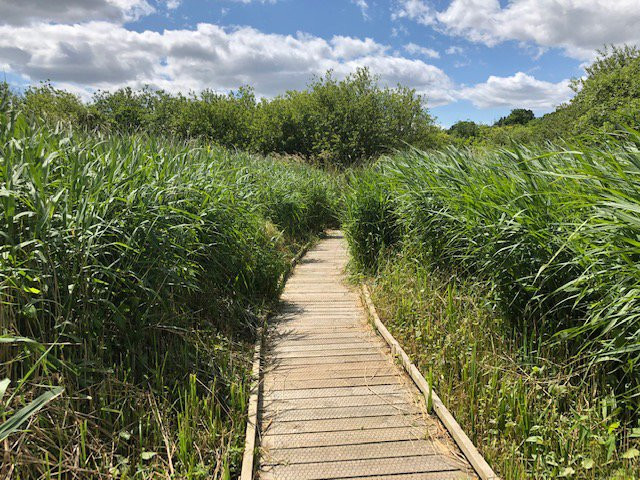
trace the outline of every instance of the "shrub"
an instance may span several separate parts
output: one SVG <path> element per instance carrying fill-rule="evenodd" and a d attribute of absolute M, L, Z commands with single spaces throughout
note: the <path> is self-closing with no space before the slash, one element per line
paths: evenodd
<path fill-rule="evenodd" d="M 638 202 L 638 133 L 627 132 L 636 141 L 612 140 L 597 147 L 558 149 L 463 150 L 453 149 L 440 153 L 399 155 L 377 167 L 375 173 L 365 172 L 362 180 L 355 180 L 345 226 L 354 258 L 365 268 L 377 264 L 381 245 L 396 243 L 399 238 L 388 239 L 387 232 L 403 232 L 402 243 L 421 253 L 424 259 L 440 267 L 491 281 L 496 299 L 519 332 L 536 343 L 562 344 L 568 354 L 587 361 L 594 371 L 605 372 L 601 378 L 633 404 L 639 388 L 637 367 L 640 357 L 637 317 L 640 308 L 633 293 L 640 278 L 636 258 L 637 223 L 634 217 Z"/>
<path fill-rule="evenodd" d="M 143 132 L 158 135 L 175 135 L 182 139 L 202 139 L 223 147 L 264 153 L 282 153 L 299 155 L 323 164 L 343 168 L 411 144 L 424 148 L 436 145 L 442 138 L 425 108 L 423 99 L 414 90 L 400 86 L 393 88 L 379 86 L 378 81 L 367 69 L 361 69 L 339 81 L 330 72 L 313 80 L 305 90 L 289 92 L 273 99 L 257 101 L 251 87 L 242 87 L 225 95 L 208 90 L 187 97 L 149 88 L 134 90 L 128 87 L 111 92 L 98 91 L 89 104 L 84 104 L 74 95 L 54 88 L 47 84 L 27 91 L 24 101 L 30 112 L 53 123 L 62 122 L 78 128 L 100 128 L 105 131 L 122 133 Z"/>

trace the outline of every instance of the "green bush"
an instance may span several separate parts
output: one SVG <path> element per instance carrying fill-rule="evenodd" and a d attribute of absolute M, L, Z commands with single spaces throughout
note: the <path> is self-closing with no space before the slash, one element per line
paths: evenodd
<path fill-rule="evenodd" d="M 401 339 L 447 399 L 461 413 L 457 415 L 506 478 L 548 478 L 569 470 L 581 471 L 580 478 L 630 478 L 626 472 L 638 473 L 637 461 L 622 454 L 635 455 L 640 414 L 640 304 L 637 293 L 640 282 L 640 221 L 640 133 L 630 130 L 623 136 L 561 147 L 450 148 L 442 152 L 409 152 L 380 160 L 352 178 L 343 225 L 356 268 L 362 273 L 373 275 L 374 294 L 385 319 Z"/>
<path fill-rule="evenodd" d="M 228 94 L 219 94 L 209 90 L 187 97 L 145 88 L 136 91 L 128 87 L 113 92 L 97 91 L 90 103 L 84 104 L 74 95 L 54 88 L 47 84 L 30 88 L 19 102 L 23 102 L 27 111 L 52 123 L 63 122 L 77 128 L 123 133 L 144 132 L 157 135 L 176 136 L 182 139 L 201 139 L 224 147 L 267 154 L 272 153 L 295 154 L 325 165 L 343 168 L 411 144 L 423 148 L 436 145 L 443 140 L 424 106 L 424 99 L 411 89 L 399 86 L 395 88 L 380 87 L 377 79 L 366 69 L 361 69 L 339 81 L 330 73 L 313 80 L 305 90 L 289 92 L 270 100 L 264 99 L 257 101 L 251 87 L 242 87 Z"/>
<path fill-rule="evenodd" d="M 625 125 L 636 125 L 640 123 L 640 51 L 637 47 L 626 46 L 622 47 L 605 47 L 593 63 L 585 69 L 586 73 L 585 78 L 575 80 L 573 84 L 576 95 L 570 102 L 570 109 L 576 118 L 573 128 L 573 133 L 600 127 L 607 129 L 621 128 Z"/>
<path fill-rule="evenodd" d="M 399 220 L 394 203 L 394 191 L 386 183 L 386 179 L 382 173 L 374 170 L 363 170 L 351 176 L 349 188 L 345 200 L 345 208 L 343 216 L 343 225 L 350 248 L 351 256 L 357 267 L 369 272 L 373 271 L 377 268 L 379 257 L 388 249 L 395 246 L 400 239 Z"/>
<path fill-rule="evenodd" d="M 526 125 L 535 118 L 534 112 L 528 109 L 518 108 L 513 110 L 506 116 L 501 118 L 495 122 L 494 126 Z"/>

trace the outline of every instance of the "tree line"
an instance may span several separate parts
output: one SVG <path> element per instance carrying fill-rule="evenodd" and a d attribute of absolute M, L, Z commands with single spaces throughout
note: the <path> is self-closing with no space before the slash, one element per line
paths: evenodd
<path fill-rule="evenodd" d="M 102 91 L 95 93 L 90 102 L 82 102 L 77 96 L 46 83 L 30 87 L 21 95 L 13 95 L 28 114 L 90 130 L 105 130 L 109 132 L 125 132 L 138 131 L 184 138 L 198 138 L 228 148 L 261 153 L 278 153 L 299 155 L 323 164 L 331 164 L 345 167 L 410 144 L 424 149 L 435 146 L 441 133 L 425 106 L 425 100 L 412 89 L 402 86 L 383 88 L 367 68 L 363 68 L 339 81 L 331 72 L 312 80 L 306 89 L 289 91 L 272 99 L 257 98 L 252 88 L 245 86 L 224 95 L 208 89 L 196 95 L 173 94 L 148 87 L 138 90 L 127 87 L 112 92 Z"/>
<path fill-rule="evenodd" d="M 426 106 L 426 99 L 406 86 L 384 87 L 367 68 L 362 68 L 340 81 L 330 72 L 313 79 L 305 89 L 289 91 L 272 99 L 258 98 L 251 87 L 245 86 L 225 94 L 209 90 L 196 94 L 175 94 L 146 87 L 138 90 L 127 87 L 114 91 L 99 91 L 86 103 L 74 94 L 56 88 L 47 82 L 30 87 L 20 94 L 12 93 L 13 99 L 28 114 L 53 122 L 62 122 L 81 129 L 105 131 L 111 133 L 136 131 L 188 139 L 197 138 L 227 148 L 265 154 L 274 153 L 298 155 L 322 165 L 346 167 L 410 145 L 423 150 L 453 145 L 486 146 L 518 144 L 538 144 L 582 137 L 593 137 L 593 131 L 611 132 L 640 124 L 640 50 L 634 46 L 604 47 L 591 65 L 586 68 L 584 77 L 571 81 L 575 96 L 552 112 L 537 118 L 529 108 L 516 108 L 490 126 L 467 120 L 459 121 L 446 130 L 438 126 Z M 8 85 L 0 85 L 0 89 L 8 90 Z"/>

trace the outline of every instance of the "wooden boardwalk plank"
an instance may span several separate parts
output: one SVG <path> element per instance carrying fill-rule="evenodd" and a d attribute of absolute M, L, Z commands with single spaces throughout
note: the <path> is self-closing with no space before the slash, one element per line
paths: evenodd
<path fill-rule="evenodd" d="M 400 384 L 402 382 L 394 372 L 389 375 L 382 375 L 370 377 L 363 376 L 357 377 L 335 378 L 313 379 L 306 378 L 296 379 L 292 379 L 285 377 L 276 377 L 265 382 L 265 389 L 270 391 L 281 390 L 318 389 L 323 389 L 337 387 L 354 387 L 363 386 L 386 385 Z"/>
<path fill-rule="evenodd" d="M 327 461 L 302 464 L 293 464 L 269 465 L 264 467 L 264 472 L 271 475 L 260 476 L 266 480 L 270 478 L 281 480 L 325 480 L 334 479 L 339 476 L 355 478 L 372 473 L 392 475 L 401 475 L 415 473 L 459 471 L 459 465 L 441 455 L 422 455 L 411 457 L 400 457 L 376 459 L 364 459 L 341 461 Z"/>
<path fill-rule="evenodd" d="M 277 400 L 282 399 L 311 398 L 327 397 L 368 395 L 391 394 L 400 394 L 405 391 L 403 385 L 378 385 L 370 386 L 340 387 L 313 389 L 281 390 L 264 391 L 264 398 Z"/>
<path fill-rule="evenodd" d="M 277 413 L 275 419 L 266 429 L 266 433 L 270 435 L 275 435 L 299 433 L 329 432 L 338 431 L 364 430 L 384 428 L 409 427 L 419 427 L 423 421 L 421 417 L 409 414 L 405 415 L 397 414 L 386 416 L 335 418 L 320 420 L 302 420 L 290 422 L 281 422 Z"/>
<path fill-rule="evenodd" d="M 389 458 L 422 455 L 430 455 L 437 454 L 438 450 L 431 442 L 424 440 L 407 440 L 409 441 L 388 442 L 358 445 L 347 445 L 323 447 L 314 447 L 274 450 L 272 454 L 275 462 L 279 462 L 287 464 L 310 463 L 320 458 L 326 458 L 337 461 L 383 458 Z M 263 464 L 269 464 L 271 457 L 264 457 Z"/>
<path fill-rule="evenodd" d="M 273 410 L 271 412 L 263 414 L 266 416 L 293 409 L 301 410 L 318 409 L 332 409 L 342 407 L 380 405 L 408 405 L 409 399 L 403 394 L 389 394 L 374 396 L 370 395 L 338 397 L 325 397 L 301 399 L 282 399 L 274 400 L 264 399 L 265 411 Z"/>
<path fill-rule="evenodd" d="M 477 478 L 436 417 L 426 414 L 423 400 L 415 386 L 395 363 L 387 345 L 370 327 L 358 294 L 345 284 L 343 271 L 348 259 L 344 240 L 340 232 L 333 232 L 302 258 L 289 279 L 282 296 L 279 314 L 269 320 L 263 354 L 263 381 L 260 407 L 261 451 L 258 477 L 263 480 L 395 479 L 424 480 L 463 478 Z"/>
<path fill-rule="evenodd" d="M 312 373 L 337 372 L 349 371 L 352 372 L 358 372 L 369 376 L 373 375 L 382 368 L 395 368 L 387 362 L 377 359 L 374 361 L 364 361 L 336 363 L 320 365 L 291 365 L 286 368 L 279 364 L 273 364 L 266 368 L 264 372 L 269 372 L 276 375 L 290 374 L 295 372 L 299 373 L 306 372 Z"/>
<path fill-rule="evenodd" d="M 404 474 L 400 477 L 396 475 L 379 475 L 358 477 L 358 480 L 435 480 L 465 480 L 475 478 L 473 475 L 458 471 L 451 471 L 449 472 L 439 472 Z M 336 478 L 333 480 L 352 480 L 354 477 L 341 477 L 340 478 Z"/>
<path fill-rule="evenodd" d="M 381 357 L 377 354 L 362 354 L 360 355 L 332 356 L 322 357 L 310 357 L 277 359 L 271 358 L 266 359 L 279 367 L 292 366 L 323 365 L 330 364 L 339 364 L 369 362 L 379 362 Z"/>
<path fill-rule="evenodd" d="M 293 406 L 276 411 L 272 415 L 280 422 L 316 420 L 322 420 L 343 418 L 364 417 L 372 417 L 389 416 L 401 414 L 412 414 L 416 415 L 422 413 L 414 406 L 408 406 L 403 402 L 397 405 L 391 404 L 374 405 L 366 406 L 360 405 L 347 407 L 317 408 L 300 409 Z M 264 419 L 269 420 L 269 416 Z"/>
<path fill-rule="evenodd" d="M 322 446 L 357 445 L 399 441 L 425 440 L 427 436 L 423 428 L 413 428 L 399 427 L 397 428 L 389 428 L 335 432 L 308 433 L 284 435 L 264 435 L 261 442 L 264 449 L 271 452 L 272 457 L 276 449 L 299 448 L 305 448 Z M 375 474 L 378 472 L 372 472 L 369 474 Z"/>
<path fill-rule="evenodd" d="M 277 345 L 273 346 L 271 351 L 276 351 L 282 347 L 311 346 L 319 345 L 328 347 L 330 346 L 350 344 L 354 343 L 371 342 L 384 346 L 384 343 L 376 337 L 363 334 L 354 331 L 350 332 L 327 333 L 323 334 L 315 332 L 313 333 L 284 334 L 277 337 Z"/>

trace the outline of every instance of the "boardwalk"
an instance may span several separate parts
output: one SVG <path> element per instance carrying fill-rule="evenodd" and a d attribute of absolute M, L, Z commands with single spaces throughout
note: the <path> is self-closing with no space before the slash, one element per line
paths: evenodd
<path fill-rule="evenodd" d="M 266 341 L 263 393 L 259 408 L 261 419 L 259 478 L 263 480 L 310 480 L 355 478 L 369 480 L 411 480 L 477 478 L 437 418 L 425 413 L 424 402 L 415 386 L 394 362 L 386 345 L 366 322 L 366 316 L 357 293 L 344 284 L 343 270 L 347 261 L 346 244 L 340 232 L 332 232 L 301 260 L 286 286 L 280 315 L 270 320 Z"/>

